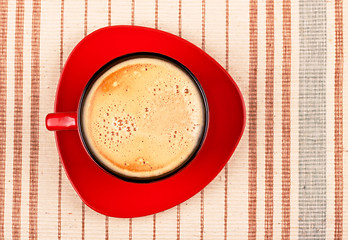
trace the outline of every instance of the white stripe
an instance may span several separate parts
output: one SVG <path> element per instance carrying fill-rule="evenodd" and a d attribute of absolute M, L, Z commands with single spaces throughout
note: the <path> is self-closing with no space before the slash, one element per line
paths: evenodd
<path fill-rule="evenodd" d="M 7 35 L 7 99 L 6 130 L 6 151 L 5 174 L 5 193 L 4 224 L 4 235 L 5 239 L 12 239 L 12 220 L 11 215 L 12 215 L 13 181 L 13 176 L 12 172 L 13 168 L 13 143 L 14 135 L 13 131 L 14 127 L 14 74 L 15 32 L 15 23 L 16 3 L 13 1 L 8 1 L 8 12 Z"/>
<path fill-rule="evenodd" d="M 112 25 L 129 25 L 131 22 L 131 1 L 121 1 L 123 2 L 113 0 L 111 4 L 111 21 Z M 109 239 L 128 239 L 129 233 L 129 220 L 127 219 L 115 218 L 109 218 Z"/>
<path fill-rule="evenodd" d="M 109 239 L 128 239 L 129 233 L 129 223 L 128 219 L 118 218 L 109 218 Z M 100 236 L 99 239 L 102 239 L 102 236 Z"/>
<path fill-rule="evenodd" d="M 226 39 L 225 23 L 226 23 L 225 10 L 226 5 L 225 0 L 220 0 L 216 1 L 206 1 L 205 26 L 205 46 L 206 44 L 205 51 L 223 66 L 225 66 L 225 43 Z M 223 239 L 224 235 L 224 170 L 204 189 L 204 197 L 205 201 L 204 208 L 205 219 L 204 224 L 204 239 Z M 215 26 L 221 26 L 218 28 Z"/>
<path fill-rule="evenodd" d="M 85 238 L 86 240 L 91 239 L 89 240 L 102 239 L 104 235 L 105 237 L 105 216 L 96 212 L 88 207 L 89 206 L 85 206 Z"/>
<path fill-rule="evenodd" d="M 344 189 L 343 192 L 344 199 L 343 200 L 343 239 L 348 239 L 348 83 L 347 79 L 348 73 L 348 53 L 347 49 L 348 45 L 348 24 L 346 24 L 348 21 L 348 7 L 343 0 L 343 47 L 344 51 L 343 86 L 343 182 Z"/>
<path fill-rule="evenodd" d="M 181 209 L 180 235 L 181 239 L 189 239 L 191 240 L 200 239 L 200 194 L 195 195 L 195 196 L 181 204 L 180 211 Z"/>
<path fill-rule="evenodd" d="M 179 17 L 178 13 L 179 11 L 179 2 L 178 0 L 174 1 L 163 1 L 159 0 L 158 3 L 158 28 L 165 31 L 169 32 L 173 34 L 178 35 L 178 31 L 179 29 L 178 25 Z"/>
<path fill-rule="evenodd" d="M 23 127 L 22 163 L 22 177 L 21 200 L 21 239 L 29 239 L 29 192 L 30 158 L 29 160 L 30 152 L 30 113 L 31 107 L 30 103 L 31 87 L 31 44 L 32 22 L 32 1 L 24 1 L 24 24 L 23 47 Z"/>
<path fill-rule="evenodd" d="M 111 7 L 111 13 L 112 11 L 111 17 L 111 21 L 112 25 L 130 25 L 131 23 L 131 1 L 124 1 L 112 0 Z"/>
<path fill-rule="evenodd" d="M 326 29 L 327 33 L 327 53 L 326 88 L 326 121 L 327 125 L 326 132 L 326 177 L 327 198 L 326 207 L 326 239 L 334 239 L 334 230 L 335 220 L 334 216 L 335 208 L 335 184 L 334 153 L 334 130 L 335 132 L 334 123 L 334 109 L 334 97 L 335 91 L 334 87 L 335 81 L 335 45 L 334 41 L 335 37 L 335 1 L 330 2 L 326 1 L 327 11 L 327 25 Z"/>
<path fill-rule="evenodd" d="M 199 47 L 201 47 L 202 37 L 202 10 L 201 1 L 199 0 L 194 0 L 190 1 L 182 1 L 182 37 L 187 40 Z"/>
<path fill-rule="evenodd" d="M 248 124 L 247 124 L 240 142 L 228 164 L 228 212 L 227 227 L 228 239 L 246 239 L 248 235 Z M 236 82 L 242 93 L 245 101 L 245 106 L 248 106 L 248 86 L 249 76 L 248 72 L 249 68 L 249 43 L 248 39 L 249 33 L 249 16 L 249 5 L 248 1 L 229 1 L 229 72 Z"/>
<path fill-rule="evenodd" d="M 81 201 L 74 190 L 66 175 L 64 170 L 62 170 L 62 196 L 61 203 L 62 211 L 61 216 L 62 226 L 61 224 L 62 239 L 69 239 L 76 238 L 81 239 L 81 233 L 82 229 L 81 222 Z M 85 7 L 84 0 L 65 0 L 64 13 L 64 37 L 63 41 L 64 43 L 63 48 L 64 52 L 63 57 L 63 63 L 64 63 L 75 45 L 84 37 L 84 5 Z"/>
<path fill-rule="evenodd" d="M 135 10 L 134 17 L 135 15 L 134 24 L 137 25 L 149 27 L 155 27 L 155 1 L 137 1 L 135 0 Z"/>
<path fill-rule="evenodd" d="M 88 34 L 102 27 L 107 26 L 108 22 L 108 1 L 88 1 L 87 24 L 87 34 Z M 92 239 L 97 239 L 102 237 L 100 236 L 105 236 L 105 216 L 98 213 L 86 206 L 85 209 L 85 240 Z"/>
<path fill-rule="evenodd" d="M 299 125 L 298 117 L 299 107 L 299 4 L 298 0 L 291 1 L 291 44 L 292 48 L 291 53 L 291 98 L 290 103 L 291 115 L 290 120 L 291 118 L 291 143 L 290 158 L 291 160 L 290 165 L 291 173 L 290 208 L 290 239 L 298 239 L 298 235 L 299 223 L 298 224 L 299 214 L 298 202 L 299 196 L 299 173 L 298 175 L 299 164 L 298 160 L 299 158 L 298 149 L 299 149 L 298 145 L 299 137 L 298 133 Z"/>
<path fill-rule="evenodd" d="M 274 149 L 273 160 L 274 168 L 273 172 L 274 176 L 273 181 L 274 186 L 273 195 L 274 200 L 273 219 L 273 239 L 281 239 L 282 207 L 282 138 L 282 70 L 283 49 L 282 28 L 283 23 L 282 18 L 282 1 L 274 1 L 274 93 L 274 101 L 273 105 L 274 111 Z"/>
<path fill-rule="evenodd" d="M 163 212 L 161 212 L 156 214 L 156 239 L 176 239 L 177 235 L 177 226 L 176 224 L 177 208 L 175 207 Z"/>
<path fill-rule="evenodd" d="M 265 234 L 265 89 L 266 67 L 266 1 L 258 1 L 258 18 L 257 22 L 258 26 L 258 62 L 257 85 L 257 152 L 257 218 L 257 230 L 256 239 L 263 239 Z"/>
<path fill-rule="evenodd" d="M 202 6 L 200 0 L 195 0 L 193 1 L 182 1 L 182 37 L 200 47 L 202 42 Z M 200 235 L 200 194 L 197 194 L 189 200 L 181 205 L 181 222 L 180 224 L 181 230 L 180 234 L 182 239 L 199 239 Z"/>
<path fill-rule="evenodd" d="M 101 1 L 93 1 L 89 0 L 88 2 L 87 25 L 87 34 L 88 34 L 100 28 L 104 27 L 108 25 L 108 2 L 107 0 Z"/>
<path fill-rule="evenodd" d="M 60 31 L 60 5 L 51 1 L 42 1 L 41 6 L 42 10 L 41 12 L 40 55 L 40 113 L 40 137 L 38 183 L 38 239 L 45 239 L 49 238 L 57 240 L 58 194 L 58 156 L 53 132 L 46 131 L 44 121 L 46 114 L 53 111 L 55 94 L 60 72 L 59 65 Z"/>
<path fill-rule="evenodd" d="M 179 6 L 178 1 L 174 1 L 168 2 L 158 1 L 158 29 L 162 29 L 172 33 L 178 35 L 178 20 Z M 175 207 L 163 212 L 161 212 L 156 214 L 156 239 L 176 239 L 177 235 L 177 208 Z"/>

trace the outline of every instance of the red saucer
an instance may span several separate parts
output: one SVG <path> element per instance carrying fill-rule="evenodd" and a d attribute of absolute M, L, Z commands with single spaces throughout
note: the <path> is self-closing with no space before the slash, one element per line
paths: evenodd
<path fill-rule="evenodd" d="M 174 35 L 161 31 L 144 27 L 126 26 L 114 26 L 100 29 L 92 33 L 85 38 L 74 48 L 67 61 L 61 76 L 57 91 L 55 106 L 55 112 L 76 112 L 81 95 L 87 82 L 98 69 L 111 60 L 117 57 L 134 52 L 157 52 L 168 56 L 184 64 L 198 79 L 206 95 L 209 107 L 209 121 L 207 135 L 201 149 L 195 158 L 184 168 L 176 174 L 168 178 L 156 182 L 146 183 L 133 183 L 124 181 L 113 176 L 98 167 L 85 150 L 79 136 L 78 131 L 56 131 L 56 139 L 58 148 L 65 171 L 77 193 L 86 205 L 98 212 L 112 217 L 137 217 L 151 214 L 168 209 L 186 200 L 196 194 L 215 178 L 230 158 L 240 139 L 245 125 L 245 108 L 242 96 L 235 82 L 219 64 L 202 50 L 185 40 Z"/>

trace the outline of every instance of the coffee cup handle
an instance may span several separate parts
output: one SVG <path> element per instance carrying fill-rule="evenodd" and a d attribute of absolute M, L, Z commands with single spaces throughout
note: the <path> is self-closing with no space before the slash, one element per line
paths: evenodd
<path fill-rule="evenodd" d="M 69 113 L 51 113 L 46 116 L 46 128 L 51 131 L 68 130 L 77 130 L 77 113 L 75 112 L 71 112 Z"/>

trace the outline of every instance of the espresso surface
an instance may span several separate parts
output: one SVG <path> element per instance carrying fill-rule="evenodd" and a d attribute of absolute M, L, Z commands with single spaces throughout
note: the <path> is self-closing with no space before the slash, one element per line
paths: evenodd
<path fill-rule="evenodd" d="M 93 85 L 86 98 L 82 114 L 83 130 L 90 148 L 96 157 L 107 167 L 120 174 L 132 177 L 155 177 L 174 170 L 189 158 L 195 152 L 203 135 L 205 122 L 205 109 L 203 99 L 199 90 L 190 76 L 184 71 L 171 62 L 157 58 L 142 57 L 126 60 L 116 65 L 103 74 Z"/>

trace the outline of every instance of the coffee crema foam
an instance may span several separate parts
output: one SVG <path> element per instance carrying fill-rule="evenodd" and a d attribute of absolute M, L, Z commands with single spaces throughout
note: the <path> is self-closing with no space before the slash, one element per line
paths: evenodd
<path fill-rule="evenodd" d="M 169 61 L 151 57 L 141 57 L 126 60 L 115 65 L 96 80 L 86 96 L 82 111 L 82 124 L 87 144 L 95 157 L 111 170 L 124 176 L 139 178 L 143 178 L 160 176 L 176 169 L 192 156 L 198 148 L 204 132 L 205 124 L 205 107 L 201 93 L 193 79 L 182 69 Z"/>

